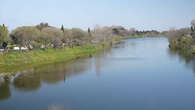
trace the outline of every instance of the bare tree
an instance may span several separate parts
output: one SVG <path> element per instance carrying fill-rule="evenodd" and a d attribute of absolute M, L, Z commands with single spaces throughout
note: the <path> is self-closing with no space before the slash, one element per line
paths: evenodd
<path fill-rule="evenodd" d="M 167 35 L 170 41 L 174 39 L 178 39 L 190 34 L 190 29 L 188 28 L 184 28 L 180 29 L 177 30 L 173 29 L 172 29 L 167 32 Z"/>
<path fill-rule="evenodd" d="M 92 33 L 93 35 L 92 34 L 93 38 L 93 42 L 104 42 L 110 40 L 114 37 L 113 34 L 113 30 L 112 29 L 114 28 L 110 27 L 104 27 L 102 28 L 98 26 L 97 25 L 94 29 L 94 32 Z"/>

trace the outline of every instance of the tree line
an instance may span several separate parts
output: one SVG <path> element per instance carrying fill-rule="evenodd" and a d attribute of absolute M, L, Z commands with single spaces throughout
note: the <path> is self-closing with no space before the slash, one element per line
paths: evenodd
<path fill-rule="evenodd" d="M 4 24 L 0 26 L 0 48 L 6 49 L 7 47 L 12 48 L 14 44 L 14 46 L 18 46 L 19 48 L 24 47 L 28 48 L 30 50 L 44 48 L 62 48 L 66 46 L 71 46 L 69 47 L 84 45 L 82 44 L 93 43 L 102 43 L 108 41 L 110 41 L 116 37 L 121 36 L 133 36 L 137 35 L 139 36 L 148 34 L 149 35 L 154 33 L 155 34 L 159 34 L 159 32 L 154 30 L 150 31 L 137 31 L 136 29 L 132 29 L 128 30 L 121 26 L 101 27 L 97 25 L 96 25 L 92 31 L 89 27 L 87 31 L 77 28 L 68 29 L 63 26 L 63 25 L 59 28 L 51 26 L 47 23 L 40 23 L 39 25 L 33 26 L 25 26 L 19 27 L 15 29 L 9 33 L 7 28 Z M 7 45 L 9 44 L 10 46 Z"/>
<path fill-rule="evenodd" d="M 178 29 L 172 28 L 168 31 L 164 32 L 164 34 L 168 37 L 169 41 L 169 45 L 170 49 L 175 51 L 183 55 L 184 56 L 190 57 L 194 57 L 195 51 L 195 20 L 192 20 L 191 22 L 191 26 L 189 27 Z"/>
<path fill-rule="evenodd" d="M 175 29 L 174 27 L 171 28 L 167 31 L 162 32 L 163 34 L 164 35 L 168 37 L 169 39 L 170 40 L 180 38 L 187 36 L 195 38 L 195 20 L 192 20 L 190 24 L 190 27 L 183 28 L 179 29 Z"/>

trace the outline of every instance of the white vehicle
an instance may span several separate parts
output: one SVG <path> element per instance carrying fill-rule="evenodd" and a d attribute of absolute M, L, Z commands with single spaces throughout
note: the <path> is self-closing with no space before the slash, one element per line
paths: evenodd
<path fill-rule="evenodd" d="M 5 49 L 0 49 L 0 52 L 3 52 L 4 50 Z"/>
<path fill-rule="evenodd" d="M 25 47 L 21 47 L 21 50 L 27 50 L 29 49 Z M 20 48 L 18 47 L 14 47 L 13 50 L 20 50 Z"/>

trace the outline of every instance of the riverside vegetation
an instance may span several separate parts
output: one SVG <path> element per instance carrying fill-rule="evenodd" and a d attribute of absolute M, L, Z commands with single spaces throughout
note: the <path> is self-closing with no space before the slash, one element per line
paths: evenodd
<path fill-rule="evenodd" d="M 195 20 L 192 20 L 191 23 L 191 27 L 189 28 L 184 28 L 176 30 L 177 29 L 170 29 L 170 30 L 166 32 L 166 36 L 167 35 L 169 39 L 169 44 L 170 42 L 169 46 L 171 51 L 174 52 L 178 53 L 183 56 L 185 57 L 194 58 L 195 58 Z"/>
<path fill-rule="evenodd" d="M 8 71 L 11 69 L 17 69 L 34 66 L 38 66 L 50 63 L 66 61 L 85 56 L 90 56 L 96 52 L 113 44 L 117 42 L 121 39 L 130 38 L 134 38 L 144 36 L 155 36 L 159 34 L 159 32 L 154 30 L 150 31 L 138 31 L 133 28 L 128 30 L 120 26 L 102 27 L 97 25 L 92 31 L 89 27 L 87 31 L 84 31 L 78 28 L 66 29 L 62 24 L 61 28 L 58 28 L 51 26 L 47 23 L 40 23 L 39 25 L 33 26 L 25 26 L 19 27 L 9 33 L 7 28 L 4 24 L 0 26 L 0 43 L 1 47 L 0 47 L 2 51 L 0 57 L 0 71 Z M 15 47 L 18 47 L 18 50 L 14 50 Z M 26 50 L 21 49 L 26 47 Z"/>

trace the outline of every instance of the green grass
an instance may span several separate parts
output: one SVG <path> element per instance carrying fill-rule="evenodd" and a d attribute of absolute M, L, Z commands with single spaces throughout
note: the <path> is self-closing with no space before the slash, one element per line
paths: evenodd
<path fill-rule="evenodd" d="M 116 44 L 122 39 L 130 38 L 134 38 L 130 36 L 126 37 L 120 37 L 116 38 L 111 41 L 103 42 L 105 43 L 95 44 L 88 44 L 81 46 L 76 46 L 72 48 L 68 47 L 63 48 L 59 49 L 48 49 L 42 50 L 42 49 L 30 51 L 10 51 L 5 55 L 0 55 L 0 74 L 4 73 L 5 74 L 10 74 L 14 73 L 19 70 L 23 70 L 34 67 L 39 67 L 48 64 L 56 63 L 65 62 L 75 59 L 87 56 L 90 56 L 95 53 L 103 49 L 110 48 L 111 45 Z"/>
<path fill-rule="evenodd" d="M 103 46 L 99 44 L 87 44 L 89 45 L 80 46 L 76 46 L 72 48 L 68 47 L 62 48 L 64 49 L 50 49 L 42 50 L 24 51 L 23 52 L 17 51 L 12 51 L 7 54 L 8 55 L 0 56 L 0 72 L 6 72 L 28 68 L 32 67 L 39 66 L 47 64 L 60 62 L 64 62 L 78 58 L 86 56 L 88 56 L 95 53 L 103 48 Z"/>

